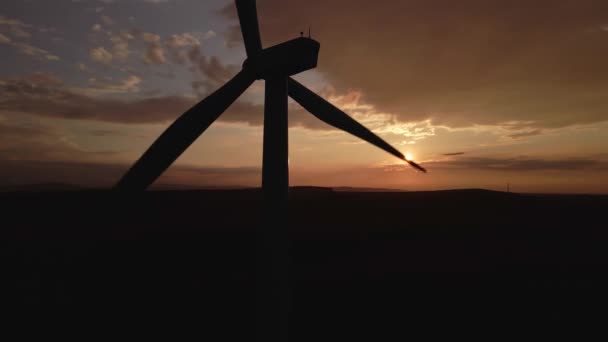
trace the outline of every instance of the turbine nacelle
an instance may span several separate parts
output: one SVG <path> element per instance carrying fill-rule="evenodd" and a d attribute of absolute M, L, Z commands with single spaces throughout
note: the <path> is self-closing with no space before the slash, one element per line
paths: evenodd
<path fill-rule="evenodd" d="M 271 76 L 291 76 L 302 72 L 308 70 L 316 68 L 317 64 L 320 47 L 320 43 L 312 39 L 305 37 L 300 37 L 262 50 L 257 54 L 248 58 L 243 64 L 243 69 L 253 69 L 257 79 L 265 79 Z"/>

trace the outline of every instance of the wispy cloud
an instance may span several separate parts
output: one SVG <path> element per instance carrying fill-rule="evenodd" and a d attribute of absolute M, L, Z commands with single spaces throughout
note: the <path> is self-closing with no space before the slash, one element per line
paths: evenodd
<path fill-rule="evenodd" d="M 0 31 L 7 33 L 15 38 L 28 38 L 32 35 L 30 31 L 34 28 L 32 25 L 27 24 L 20 20 L 6 17 L 0 15 Z"/>
<path fill-rule="evenodd" d="M 7 44 L 11 42 L 11 39 L 5 35 L 1 33 L 0 34 L 0 44 Z"/>
<path fill-rule="evenodd" d="M 18 42 L 20 43 L 13 43 L 13 46 L 17 48 L 22 54 L 30 56 L 35 58 L 44 59 L 52 61 L 58 61 L 60 58 L 52 53 L 44 49 L 36 47 L 30 44 L 26 43 Z"/>
<path fill-rule="evenodd" d="M 93 78 L 89 80 L 89 86 L 86 88 L 73 88 L 72 90 L 76 93 L 80 93 L 95 97 L 106 94 L 127 93 L 139 92 L 142 81 L 140 77 L 134 75 L 130 75 L 118 83 L 101 82 Z"/>
<path fill-rule="evenodd" d="M 35 30 L 35 26 L 24 23 L 21 20 L 8 18 L 4 16 L 0 16 L 0 44 L 7 44 L 13 47 L 22 54 L 38 59 L 53 61 L 58 61 L 60 58 L 55 54 L 39 47 L 35 46 L 28 41 L 32 34 L 31 32 Z"/>
<path fill-rule="evenodd" d="M 107 50 L 103 47 L 95 47 L 97 48 L 92 48 L 89 53 L 91 59 L 96 62 L 101 63 L 107 64 L 111 62 L 113 60 L 113 56 L 111 52 Z"/>
<path fill-rule="evenodd" d="M 585 170 L 604 169 L 608 168 L 608 161 L 600 159 L 574 157 L 562 159 L 538 158 L 522 156 L 521 157 L 503 158 L 479 157 L 468 157 L 428 163 L 429 168 L 445 168 L 475 170 L 510 171 L 524 172 L 543 171 L 576 171 Z"/>
<path fill-rule="evenodd" d="M 160 36 L 152 33 L 144 32 L 142 36 L 144 41 L 147 45 L 147 49 L 143 58 L 144 61 L 149 64 L 164 64 L 166 61 L 165 53 L 162 45 Z"/>

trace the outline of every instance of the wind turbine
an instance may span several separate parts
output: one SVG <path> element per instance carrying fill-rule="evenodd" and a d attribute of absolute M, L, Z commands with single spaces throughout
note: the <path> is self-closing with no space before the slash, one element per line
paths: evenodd
<path fill-rule="evenodd" d="M 287 199 L 289 185 L 288 166 L 288 95 L 319 119 L 330 125 L 347 132 L 376 146 L 404 161 L 419 171 L 426 172 L 424 168 L 407 158 L 403 154 L 342 111 L 290 77 L 301 72 L 315 68 L 317 64 L 320 43 L 308 37 L 301 37 L 264 49 L 262 47 L 255 0 L 235 0 L 247 56 L 240 72 L 220 88 L 179 117 L 153 144 L 122 178 L 115 187 L 119 190 L 132 191 L 143 191 L 155 181 L 209 126 L 256 80 L 265 80 L 265 101 L 263 155 L 262 186 L 265 199 L 272 201 L 282 201 Z"/>

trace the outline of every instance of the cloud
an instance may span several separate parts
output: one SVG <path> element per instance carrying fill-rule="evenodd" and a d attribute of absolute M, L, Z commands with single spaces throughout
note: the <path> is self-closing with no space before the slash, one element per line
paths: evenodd
<path fill-rule="evenodd" d="M 35 30 L 34 26 L 25 23 L 17 19 L 8 18 L 4 16 L 0 16 L 0 44 L 7 44 L 15 48 L 20 53 L 37 59 L 41 59 L 51 61 L 58 61 L 60 58 L 56 55 L 44 49 L 37 47 L 26 41 L 31 35 L 30 31 Z M 45 32 L 52 31 L 52 29 L 46 28 L 40 28 L 40 32 Z"/>
<path fill-rule="evenodd" d="M 101 15 L 100 18 L 103 23 L 107 26 L 111 26 L 115 23 L 114 22 L 109 16 L 105 15 Z"/>
<path fill-rule="evenodd" d="M 159 35 L 151 33 L 145 32 L 142 35 L 144 41 L 147 45 L 147 49 L 144 57 L 144 61 L 149 64 L 164 64 L 166 61 L 163 48 L 161 44 L 161 39 Z"/>
<path fill-rule="evenodd" d="M 527 130 L 520 132 L 508 135 L 508 137 L 515 139 L 520 138 L 534 136 L 542 134 L 544 132 L 540 129 L 529 129 L 531 130 Z"/>
<path fill-rule="evenodd" d="M 27 27 L 31 27 L 31 25 L 28 25 L 17 19 L 8 18 L 4 16 L 0 15 L 0 25 L 4 26 L 8 26 Z"/>
<path fill-rule="evenodd" d="M 141 82 L 141 78 L 137 77 L 139 76 L 130 75 L 123 81 L 119 89 L 123 89 L 127 91 L 134 91 L 139 90 L 139 86 Z"/>
<path fill-rule="evenodd" d="M 14 26 L 10 28 L 10 31 L 13 36 L 19 38 L 28 38 L 32 35 L 27 31 L 18 26 Z"/>
<path fill-rule="evenodd" d="M 130 75 L 123 80 L 117 84 L 101 83 L 95 79 L 91 79 L 89 82 L 90 88 L 78 89 L 77 90 L 85 94 L 93 96 L 97 96 L 105 94 L 120 93 L 139 92 L 142 81 L 140 77 L 134 75 Z"/>
<path fill-rule="evenodd" d="M 127 60 L 129 56 L 130 52 L 129 47 L 129 41 L 134 39 L 134 36 L 127 32 L 124 31 L 117 35 L 113 35 L 109 38 L 112 44 L 112 54 L 115 59 L 123 62 Z"/>
<path fill-rule="evenodd" d="M 88 88 L 69 88 L 56 78 L 46 74 L 38 74 L 23 78 L 0 81 L 0 112 L 21 113 L 45 117 L 106 122 L 128 124 L 154 124 L 171 122 L 201 99 L 178 96 L 149 97 L 130 100 L 103 97 L 110 93 L 137 91 L 142 80 L 135 76 L 130 76 L 118 84 L 93 84 Z M 243 101 L 236 101 L 220 118 L 220 122 L 240 123 L 256 126 L 262 126 L 264 109 L 262 105 Z M 326 130 L 332 128 L 304 111 L 300 106 L 290 108 L 289 122 L 291 127 L 301 127 Z"/>
<path fill-rule="evenodd" d="M 166 45 L 170 48 L 175 49 L 187 47 L 201 46 L 200 40 L 191 33 L 184 33 L 182 34 L 174 34 L 170 36 L 167 40 Z"/>
<path fill-rule="evenodd" d="M 117 33 L 111 31 L 105 32 L 109 36 L 110 48 L 100 47 L 91 50 L 91 57 L 96 61 L 107 64 L 113 61 L 126 62 L 131 54 L 130 43 L 133 41 L 143 41 L 145 49 L 142 53 L 142 60 L 147 64 L 167 64 L 166 51 L 180 64 L 184 64 L 188 59 L 188 51 L 193 48 L 201 46 L 201 39 L 207 39 L 208 34 L 190 33 L 174 34 L 170 36 L 163 42 L 161 36 L 157 34 L 149 32 L 144 32 L 134 29 L 132 30 L 122 30 Z M 101 26 L 97 24 L 93 26 L 93 31 L 101 32 Z"/>
<path fill-rule="evenodd" d="M 15 46 L 21 53 L 35 58 L 44 59 L 52 61 L 57 61 L 61 58 L 44 49 L 39 48 L 27 43 L 14 43 L 13 46 Z"/>
<path fill-rule="evenodd" d="M 223 85 L 238 72 L 236 66 L 223 64 L 215 57 L 211 57 L 203 56 L 199 47 L 196 46 L 191 49 L 185 55 L 181 55 L 184 59 L 179 59 L 178 63 L 184 63 L 189 60 L 191 66 L 191 70 L 195 72 L 198 76 L 202 76 L 204 78 L 198 78 L 191 82 L 194 92 L 200 96 L 205 96 L 209 94 L 209 92 Z"/>
<path fill-rule="evenodd" d="M 203 34 L 203 40 L 207 40 L 213 38 L 217 36 L 217 33 L 211 29 Z"/>
<path fill-rule="evenodd" d="M 89 54 L 92 60 L 99 63 L 108 64 L 112 61 L 113 57 L 112 53 L 107 50 L 103 47 L 98 47 L 90 50 Z"/>
<path fill-rule="evenodd" d="M 82 150 L 59 131 L 48 126 L 39 123 L 19 124 L 7 121 L 0 121 L 0 165 L 3 165 L 2 161 L 17 160 L 58 160 L 74 158 L 84 160 L 92 155 Z"/>
<path fill-rule="evenodd" d="M 104 40 L 108 40 L 109 46 L 99 46 L 90 50 L 90 56 L 94 61 L 105 64 L 108 64 L 112 62 L 127 62 L 132 52 L 130 46 L 131 42 L 141 39 L 147 47 L 148 53 L 153 54 L 155 52 L 149 52 L 149 50 L 155 47 L 149 45 L 154 45 L 159 36 L 148 33 L 143 34 L 135 29 L 129 30 L 103 31 L 101 25 L 95 24 L 92 29 L 94 32 L 103 34 L 97 36 Z"/>
<path fill-rule="evenodd" d="M 144 42 L 149 43 L 160 43 L 160 37 L 159 35 L 147 32 L 143 32 L 142 34 L 142 38 Z"/>
<path fill-rule="evenodd" d="M 194 103 L 193 99 L 175 96 L 161 97 L 127 101 L 128 100 L 111 99 L 94 96 L 110 91 L 125 90 L 129 87 L 138 87 L 140 80 L 131 77 L 118 86 L 107 85 L 74 91 L 62 85 L 49 85 L 29 79 L 20 79 L 3 81 L 0 85 L 2 92 L 0 96 L 0 111 L 16 113 L 23 113 L 47 117 L 81 120 L 86 120 L 123 123 L 160 123 L 174 119 Z"/>
<path fill-rule="evenodd" d="M 216 56 L 204 57 L 206 56 L 201 56 L 198 60 L 198 66 L 199 70 L 207 79 L 216 84 L 221 84 L 226 82 L 234 75 L 238 72 L 238 67 L 234 65 L 226 65 L 222 64 Z"/>
<path fill-rule="evenodd" d="M 201 46 L 201 41 L 194 34 L 190 33 L 185 33 L 181 34 L 173 34 L 166 40 L 165 44 L 168 50 L 175 61 L 179 64 L 186 64 L 188 60 L 188 52 L 192 49 L 197 48 Z"/>
<path fill-rule="evenodd" d="M 523 157 L 503 158 L 479 157 L 473 157 L 461 158 L 445 161 L 440 161 L 427 163 L 429 169 L 440 168 L 478 170 L 530 172 L 535 171 L 570 171 L 607 169 L 608 164 L 605 160 L 589 158 L 578 158 L 556 159 L 535 158 L 522 156 Z"/>
<path fill-rule="evenodd" d="M 7 44 L 11 42 L 11 39 L 6 36 L 5 35 L 0 33 L 0 44 Z"/>
<path fill-rule="evenodd" d="M 531 130 L 594 123 L 608 120 L 608 102 L 604 100 L 608 87 L 608 49 L 605 32 L 589 32 L 588 27 L 599 27 L 606 23 L 607 2 L 600 0 L 570 1 L 566 0 L 533 2 L 518 0 L 498 3 L 478 0 L 451 1 L 441 0 L 386 1 L 381 3 L 363 0 L 351 0 L 291 2 L 269 0 L 258 3 L 264 47 L 296 37 L 299 31 L 312 25 L 312 36 L 321 42 L 319 69 L 340 94 L 355 89 L 362 93 L 362 102 L 373 105 L 380 112 L 393 114 L 401 122 L 432 120 L 433 124 L 454 127 L 469 127 L 473 125 L 498 125 L 510 121 L 526 122 Z M 233 3 L 222 12 L 236 24 L 226 36 L 230 43 L 243 48 Z"/>
<path fill-rule="evenodd" d="M 455 152 L 453 153 L 446 153 L 442 155 L 444 156 L 460 156 L 465 154 L 465 152 Z"/>
<path fill-rule="evenodd" d="M 1 31 L 14 37 L 14 38 L 23 39 L 28 38 L 32 35 L 29 31 L 34 27 L 32 25 L 26 24 L 20 20 L 6 17 L 0 15 L 0 31 Z"/>
<path fill-rule="evenodd" d="M 240 70 L 240 66 L 224 64 L 215 56 L 204 56 L 199 46 L 193 46 L 185 56 L 190 63 L 193 69 L 199 73 L 204 78 L 193 81 L 192 85 L 195 92 L 200 95 L 204 95 L 211 90 L 223 85 L 235 75 Z"/>

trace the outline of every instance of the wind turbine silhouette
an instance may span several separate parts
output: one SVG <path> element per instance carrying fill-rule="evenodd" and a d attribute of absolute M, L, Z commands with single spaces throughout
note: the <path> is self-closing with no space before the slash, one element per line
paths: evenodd
<path fill-rule="evenodd" d="M 289 96 L 319 119 L 330 125 L 347 132 L 376 146 L 404 161 L 419 171 L 426 172 L 424 168 L 405 157 L 402 153 L 339 109 L 322 98 L 289 76 L 317 67 L 320 44 L 309 37 L 301 37 L 264 49 L 262 47 L 255 0 L 235 0 L 247 56 L 240 72 L 220 88 L 179 117 L 153 144 L 122 178 L 115 187 L 119 190 L 132 191 L 143 191 L 157 179 L 211 124 L 256 80 L 265 80 L 265 103 L 262 182 L 264 197 L 270 200 L 286 200 L 289 186 L 288 165 L 288 108 L 287 101 Z"/>

